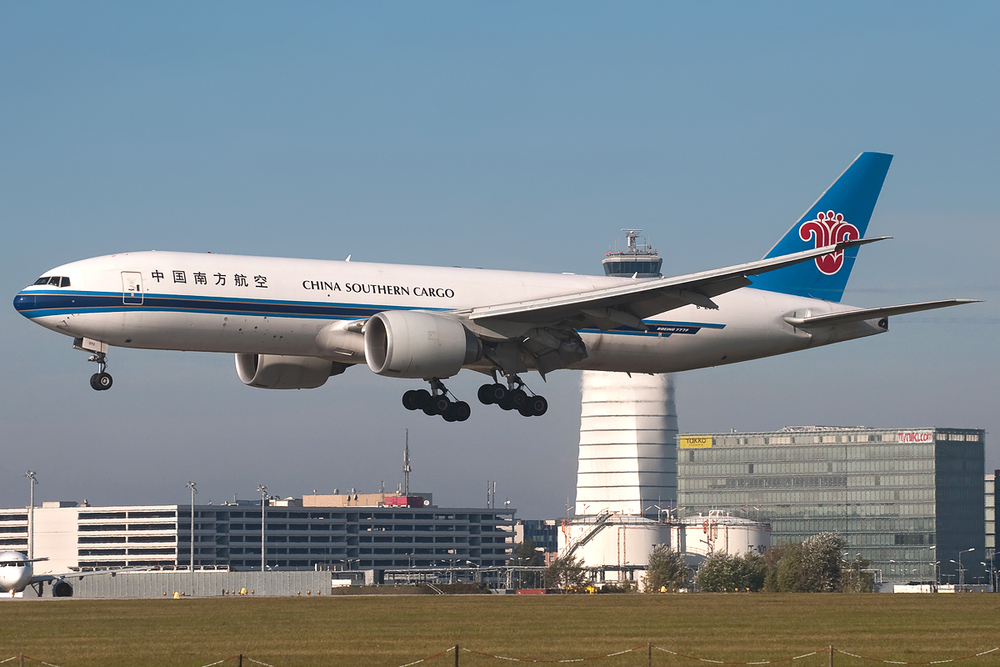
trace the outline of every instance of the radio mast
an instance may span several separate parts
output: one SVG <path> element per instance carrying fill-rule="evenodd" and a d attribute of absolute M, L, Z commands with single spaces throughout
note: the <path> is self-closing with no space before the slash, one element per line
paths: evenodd
<path fill-rule="evenodd" d="M 405 443 L 403 464 L 404 480 L 403 496 L 409 496 L 409 476 L 411 469 L 408 442 L 408 429 L 405 430 Z"/>

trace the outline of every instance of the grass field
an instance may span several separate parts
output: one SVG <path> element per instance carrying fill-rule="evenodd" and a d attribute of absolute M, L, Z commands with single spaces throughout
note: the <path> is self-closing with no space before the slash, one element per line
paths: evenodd
<path fill-rule="evenodd" d="M 832 645 L 840 650 L 886 660 L 920 662 L 957 658 L 1000 645 L 1000 595 L 697 594 L 693 595 L 437 596 L 127 600 L 8 600 L 0 603 L 0 660 L 21 653 L 63 667 L 87 667 L 125 665 L 196 667 L 238 654 L 278 667 L 348 666 L 398 667 L 457 645 L 482 653 L 537 660 L 561 660 L 601 655 L 647 644 L 692 656 L 725 661 L 756 661 L 788 658 Z M 588 663 L 596 667 L 646 666 L 646 648 L 636 652 Z M 511 664 L 462 650 L 459 663 L 470 667 Z M 700 663 L 653 650 L 652 665 L 696 665 Z M 1000 651 L 959 663 L 963 667 L 986 665 L 1000 667 Z M 794 661 L 795 667 L 826 667 L 830 657 L 826 653 Z M 834 653 L 836 667 L 858 667 L 869 662 Z M 454 666 L 453 652 L 422 664 L 432 667 Z"/>

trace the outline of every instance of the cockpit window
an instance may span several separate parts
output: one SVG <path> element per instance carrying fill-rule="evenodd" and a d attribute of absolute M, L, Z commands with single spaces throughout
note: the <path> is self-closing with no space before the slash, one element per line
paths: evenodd
<path fill-rule="evenodd" d="M 34 284 L 35 286 L 46 285 L 51 285 L 57 287 L 66 287 L 70 286 L 70 280 L 68 277 L 52 276 L 43 276 L 36 280 Z"/>

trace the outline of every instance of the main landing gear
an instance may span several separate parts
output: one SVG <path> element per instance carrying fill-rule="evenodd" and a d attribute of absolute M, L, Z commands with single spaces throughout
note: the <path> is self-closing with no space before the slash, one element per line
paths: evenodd
<path fill-rule="evenodd" d="M 441 415 L 446 422 L 466 421 L 471 416 L 471 409 L 467 402 L 448 399 L 449 392 L 440 380 L 435 378 L 430 380 L 431 388 L 430 392 L 424 389 L 407 391 L 403 394 L 402 400 L 404 407 L 409 410 L 421 410 L 429 416 Z"/>
<path fill-rule="evenodd" d="M 106 372 L 107 362 L 106 354 L 102 352 L 98 352 L 91 356 L 87 361 L 98 363 L 100 368 L 99 372 L 92 375 L 90 379 L 91 386 L 94 390 L 103 391 L 111 388 L 113 383 L 113 379 L 111 375 Z"/>
<path fill-rule="evenodd" d="M 498 382 L 482 385 L 478 391 L 479 401 L 485 405 L 495 404 L 504 410 L 517 410 L 521 415 L 526 417 L 543 415 L 547 410 L 547 401 L 542 395 L 530 395 L 524 390 L 525 384 L 515 375 L 510 375 L 508 379 L 508 387 Z"/>

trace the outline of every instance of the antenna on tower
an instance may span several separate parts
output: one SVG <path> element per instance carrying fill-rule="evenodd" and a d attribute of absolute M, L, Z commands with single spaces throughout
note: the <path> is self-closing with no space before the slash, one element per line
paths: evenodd
<path fill-rule="evenodd" d="M 404 480 L 403 496 L 409 496 L 409 475 L 411 471 L 408 441 L 408 428 L 405 431 L 405 443 L 403 464 Z"/>

